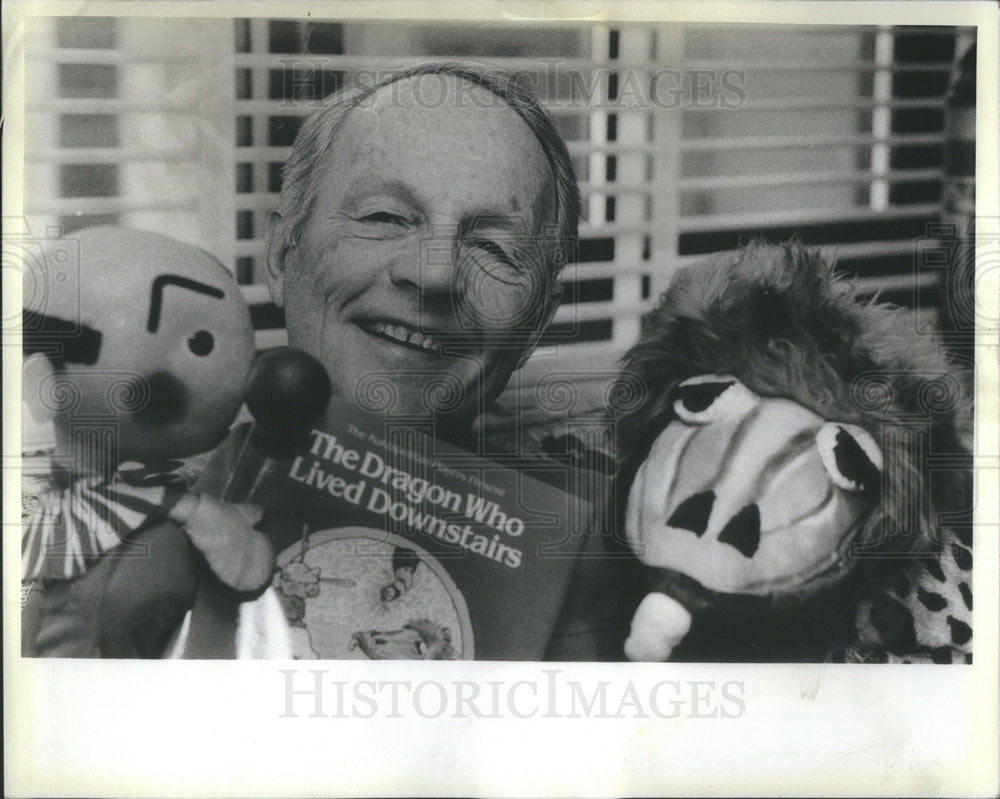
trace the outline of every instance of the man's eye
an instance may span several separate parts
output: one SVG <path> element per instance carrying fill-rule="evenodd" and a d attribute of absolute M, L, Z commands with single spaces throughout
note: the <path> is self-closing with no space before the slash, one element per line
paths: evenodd
<path fill-rule="evenodd" d="M 485 239 L 474 241 L 475 248 L 481 252 L 499 261 L 510 264 L 511 260 L 507 253 L 495 242 Z"/>
<path fill-rule="evenodd" d="M 471 251 L 470 256 L 472 262 L 476 264 L 480 271 L 494 280 L 515 285 L 521 285 L 530 278 L 530 272 L 524 265 L 495 242 L 487 239 L 481 239 L 470 242 Z"/>
<path fill-rule="evenodd" d="M 399 237 L 406 234 L 411 226 L 411 222 L 406 216 L 385 211 L 374 211 L 354 217 L 353 233 L 359 238 L 388 239 Z"/>
<path fill-rule="evenodd" d="M 374 212 L 361 217 L 359 221 L 376 224 L 397 225 L 405 226 L 408 222 L 404 217 L 387 212 Z"/>

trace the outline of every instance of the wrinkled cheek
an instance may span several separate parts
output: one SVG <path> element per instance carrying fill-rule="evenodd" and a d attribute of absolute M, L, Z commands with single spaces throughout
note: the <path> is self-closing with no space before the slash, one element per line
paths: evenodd
<path fill-rule="evenodd" d="M 460 325 L 470 330 L 511 334 L 527 334 L 537 329 L 542 322 L 546 304 L 545 287 L 541 279 L 502 280 L 482 270 L 464 270 L 459 277 L 459 284 L 456 293 L 456 316 Z"/>
<path fill-rule="evenodd" d="M 327 335 L 334 335 L 337 322 L 336 312 L 342 298 L 361 291 L 364 284 L 346 267 L 339 246 L 333 245 L 320 257 L 312 256 L 307 250 L 287 267 L 285 279 L 285 320 L 289 335 L 289 343 L 315 355 L 320 355 L 323 341 Z"/>
<path fill-rule="evenodd" d="M 284 318 L 289 337 L 289 343 L 307 350 L 316 343 L 318 336 L 322 329 L 324 309 L 319 287 L 314 285 L 315 281 L 309 280 L 310 276 L 295 272 L 288 272 L 285 277 L 283 302 Z"/>

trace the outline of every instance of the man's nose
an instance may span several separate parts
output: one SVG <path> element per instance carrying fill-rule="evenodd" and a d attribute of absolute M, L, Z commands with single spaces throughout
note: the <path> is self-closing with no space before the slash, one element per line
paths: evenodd
<path fill-rule="evenodd" d="M 413 239 L 412 246 L 408 246 L 391 260 L 389 270 L 390 278 L 394 284 L 416 288 L 424 296 L 441 296 L 451 294 L 454 286 L 459 246 L 458 241 L 457 230 L 448 228 L 435 228 L 428 232 L 420 234 Z"/>

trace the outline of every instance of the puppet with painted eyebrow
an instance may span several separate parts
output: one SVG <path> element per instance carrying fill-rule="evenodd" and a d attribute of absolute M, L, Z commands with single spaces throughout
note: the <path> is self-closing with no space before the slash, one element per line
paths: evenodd
<path fill-rule="evenodd" d="M 31 412 L 52 418 L 57 435 L 50 484 L 26 525 L 22 543 L 23 579 L 28 592 L 22 623 L 22 654 L 37 656 L 159 656 L 171 632 L 193 600 L 200 559 L 223 585 L 240 596 L 258 594 L 269 585 L 274 560 L 269 540 L 253 528 L 260 510 L 224 504 L 208 496 L 191 493 L 176 471 L 177 459 L 208 450 L 224 438 L 240 406 L 255 350 L 249 312 L 231 275 L 207 253 L 157 234 L 99 226 L 76 233 L 80 254 L 78 289 L 71 291 L 53 281 L 41 304 L 24 310 L 25 397 Z"/>

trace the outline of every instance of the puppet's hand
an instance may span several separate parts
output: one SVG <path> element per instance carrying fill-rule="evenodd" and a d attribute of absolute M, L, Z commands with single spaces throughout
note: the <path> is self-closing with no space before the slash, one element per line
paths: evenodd
<path fill-rule="evenodd" d="M 674 649 L 689 631 L 691 623 L 691 614 L 678 602 L 662 593 L 656 592 L 647 595 L 640 604 L 633 618 L 630 634 L 624 645 L 625 654 L 631 661 L 644 661 L 659 662 L 666 661 Z"/>
<path fill-rule="evenodd" d="M 260 592 L 270 583 L 275 563 L 274 551 L 267 536 L 252 528 L 262 517 L 262 509 L 251 505 L 228 505 L 203 493 L 174 508 L 191 541 L 202 554 L 213 572 L 224 584 L 241 593 Z"/>

